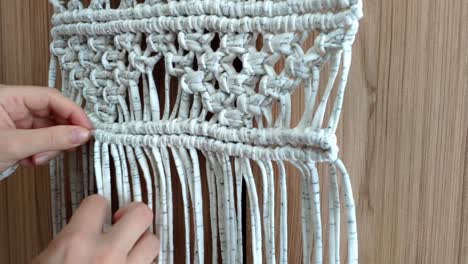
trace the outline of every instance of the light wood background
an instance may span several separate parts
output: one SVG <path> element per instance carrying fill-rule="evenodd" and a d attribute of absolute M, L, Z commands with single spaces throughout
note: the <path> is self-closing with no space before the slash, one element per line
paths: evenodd
<path fill-rule="evenodd" d="M 386 1 L 364 0 L 365 16 L 354 48 L 353 65 L 339 133 L 341 154 L 351 174 L 358 212 L 360 264 L 380 263 L 385 264 L 468 263 L 468 2 L 464 0 L 439 1 L 421 0 L 390 0 Z M 0 263 L 26 263 L 51 240 L 48 176 L 46 168 L 22 169 L 15 175 L 0 183 Z M 0 0 L 0 83 L 46 85 L 47 79 L 50 8 L 46 0 Z M 292 201 L 290 215 L 298 214 L 298 204 Z M 291 252 L 291 259 L 299 259 L 300 252 Z M 291 230 L 299 232 L 300 227 L 292 225 Z M 299 184 L 293 182 L 289 187 L 290 191 Z"/>

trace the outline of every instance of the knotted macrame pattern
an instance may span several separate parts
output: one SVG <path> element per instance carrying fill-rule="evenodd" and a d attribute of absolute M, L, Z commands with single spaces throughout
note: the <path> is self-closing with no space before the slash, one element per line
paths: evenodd
<path fill-rule="evenodd" d="M 347 263 L 358 263 L 358 247 L 355 209 L 349 176 L 339 156 L 335 133 L 341 112 L 351 59 L 351 49 L 362 13 L 361 0 L 273 0 L 259 1 L 213 0 L 173 1 L 167 0 L 121 1 L 119 6 L 111 5 L 109 0 L 92 0 L 88 7 L 79 0 L 60 1 L 52 0 L 54 8 L 49 85 L 54 88 L 59 75 L 62 92 L 84 108 L 95 126 L 93 142 L 76 152 L 62 156 L 51 165 L 52 212 L 54 232 L 58 232 L 84 197 L 96 191 L 107 199 L 110 205 L 106 224 L 111 225 L 111 208 L 123 207 L 132 201 L 144 201 L 155 211 L 155 222 L 152 230 L 162 239 L 158 263 L 174 263 L 174 252 L 185 252 L 186 262 L 203 263 L 209 259 L 214 263 L 242 263 L 247 250 L 251 252 L 253 263 L 288 263 L 288 252 L 301 249 L 288 247 L 288 235 L 302 235 L 303 263 L 323 263 L 323 254 L 328 254 L 329 263 L 340 263 L 340 210 L 344 207 L 347 244 Z M 318 162 L 328 163 L 328 228 L 322 229 Z M 288 234 L 288 196 L 301 196 L 301 234 Z M 185 248 L 174 248 L 174 198 L 183 200 Z M 299 122 L 292 126 L 292 94 L 303 91 L 303 111 Z M 288 178 L 301 178 L 301 190 L 287 193 Z M 243 229 L 244 218 L 248 219 L 251 232 L 247 249 Z M 311 48 L 304 48 L 304 43 L 312 35 L 316 38 Z M 328 237 L 328 253 L 324 252 L 322 238 L 325 233 Z M 295 167 L 298 175 L 287 174 L 287 166 Z M 211 245 L 210 255 L 205 253 L 205 245 Z M 281 61 L 284 66 L 278 71 L 277 63 Z M 175 181 L 180 187 L 176 192 L 173 188 Z M 279 222 L 275 217 L 275 209 L 279 211 Z M 205 235 L 205 229 L 210 229 L 210 238 Z"/>

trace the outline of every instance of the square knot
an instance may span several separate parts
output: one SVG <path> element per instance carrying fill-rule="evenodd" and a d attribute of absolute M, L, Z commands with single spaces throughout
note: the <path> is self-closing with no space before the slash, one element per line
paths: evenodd
<path fill-rule="evenodd" d="M 211 52 L 203 53 L 199 58 L 198 65 L 200 70 L 208 71 L 208 72 L 212 73 L 216 76 L 217 76 L 222 72 L 225 70 L 222 64 L 222 58 L 226 55 L 222 52 L 218 51 L 216 52 Z"/>
<path fill-rule="evenodd" d="M 113 50 L 109 50 L 105 52 L 104 52 L 102 56 L 101 61 L 102 65 L 106 70 L 111 71 L 116 68 L 120 67 L 121 69 L 125 69 L 125 66 L 123 62 L 126 57 L 125 53 L 120 51 Z"/>
<path fill-rule="evenodd" d="M 87 41 L 87 43 L 90 49 L 95 52 L 105 52 L 109 50 L 109 47 L 111 47 L 111 42 L 108 38 L 104 37 L 89 37 Z"/>
<path fill-rule="evenodd" d="M 130 51 L 128 58 L 129 58 L 130 65 L 133 67 L 141 73 L 146 73 L 154 68 L 155 64 L 159 61 L 162 56 L 161 54 L 158 54 L 154 56 L 149 57 L 149 56 L 142 55 L 142 51 L 138 49 L 134 49 L 131 53 Z"/>
<path fill-rule="evenodd" d="M 204 83 L 205 73 L 202 71 L 195 71 L 188 73 L 184 74 L 181 78 L 181 86 L 184 91 L 190 94 L 199 93 L 201 93 L 207 91 L 207 89 Z"/>
<path fill-rule="evenodd" d="M 260 86 L 259 84 L 260 92 L 264 95 L 275 99 L 279 99 L 282 94 L 291 94 L 294 89 L 298 87 L 301 82 L 301 79 L 291 79 L 286 76 L 280 76 L 277 75 L 273 76 L 264 76 L 260 81 Z"/>
<path fill-rule="evenodd" d="M 223 125 L 235 128 L 239 128 L 244 127 L 250 118 L 250 116 L 249 116 L 240 110 L 238 109 L 223 109 L 219 114 L 219 123 Z"/>
<path fill-rule="evenodd" d="M 60 57 L 59 56 L 59 61 L 63 69 L 67 71 L 70 71 L 75 68 L 80 66 L 80 64 L 77 60 L 76 56 L 77 54 L 69 50 L 67 52 Z"/>
<path fill-rule="evenodd" d="M 192 52 L 187 53 L 189 54 L 183 55 L 174 55 L 173 53 L 169 52 L 165 54 L 165 64 L 166 70 L 170 75 L 180 77 L 186 73 L 185 67 L 186 69 L 186 67 L 190 68 L 192 66 L 194 57 L 194 53 Z"/>
<path fill-rule="evenodd" d="M 221 90 L 227 93 L 232 93 L 235 95 L 239 95 L 244 93 L 248 90 L 250 90 L 247 88 L 253 89 L 253 87 L 247 87 L 244 85 L 246 81 L 251 77 L 245 74 L 236 74 L 225 72 L 220 76 L 218 80 L 219 82 L 219 86 Z"/>
<path fill-rule="evenodd" d="M 85 49 L 83 47 L 86 42 L 85 43 L 84 38 L 77 36 L 73 36 L 68 39 L 67 44 L 68 47 L 75 52 L 79 52 Z"/>
<path fill-rule="evenodd" d="M 275 62 L 279 59 L 280 55 L 271 55 L 268 53 L 262 51 L 258 52 L 254 49 L 255 50 L 251 50 L 243 55 L 241 60 L 243 65 L 243 72 L 249 75 L 262 75 L 266 73 L 265 68 L 268 66 L 272 68 L 275 64 Z"/>
<path fill-rule="evenodd" d="M 183 49 L 195 52 L 200 53 L 207 51 L 211 51 L 211 42 L 213 39 L 215 35 L 214 33 L 200 34 L 202 33 L 191 33 L 179 32 L 178 37 L 178 41 L 180 45 Z"/>
<path fill-rule="evenodd" d="M 248 48 L 253 45 L 252 36 L 249 34 L 242 33 L 244 34 L 227 34 L 222 37 L 220 43 L 220 49 L 224 52 L 228 54 L 234 53 L 235 54 L 242 54 L 246 52 L 247 52 Z"/>
<path fill-rule="evenodd" d="M 67 49 L 67 43 L 65 40 L 61 39 L 57 39 L 52 42 L 49 47 L 51 54 L 52 54 L 57 57 L 63 56 L 63 55 L 67 53 L 66 47 Z"/>
<path fill-rule="evenodd" d="M 124 50 L 130 51 L 133 50 L 133 46 L 135 45 L 139 45 L 139 42 L 141 37 L 137 38 L 136 34 L 130 33 L 124 33 L 126 34 L 116 35 L 114 38 L 114 46 L 117 48 L 115 49 Z"/>
<path fill-rule="evenodd" d="M 150 51 L 163 53 L 168 52 L 177 53 L 177 51 L 175 47 L 174 42 L 176 39 L 176 34 L 174 33 L 158 34 L 152 33 L 147 36 L 147 44 L 149 48 Z"/>
<path fill-rule="evenodd" d="M 330 54 L 326 53 L 323 55 L 318 53 L 313 48 L 306 54 L 301 53 L 303 52 L 297 53 L 287 58 L 285 67 L 286 71 L 295 77 L 300 77 L 298 78 L 306 79 L 310 77 L 313 69 L 313 67 L 317 67 L 321 68 L 324 63 L 328 60 Z"/>
<path fill-rule="evenodd" d="M 123 85 L 129 87 L 131 82 L 138 83 L 141 73 L 137 71 L 115 69 L 113 72 L 114 78 L 118 85 Z"/>
<path fill-rule="evenodd" d="M 251 95 L 245 94 L 241 94 L 237 99 L 236 105 L 239 110 L 246 114 L 248 114 L 251 116 L 258 116 L 262 115 L 262 108 L 270 104 L 269 100 L 264 95 L 260 94 L 255 94 Z"/>
<path fill-rule="evenodd" d="M 295 50 L 295 46 L 299 44 L 300 37 L 295 33 L 285 33 L 276 35 L 270 34 L 266 34 L 264 38 L 264 47 L 265 51 L 272 53 L 279 53 L 283 54 L 288 55 L 292 54 Z"/>
<path fill-rule="evenodd" d="M 69 74 L 69 78 L 70 86 L 75 89 L 82 91 L 85 86 L 85 84 L 84 79 L 85 79 L 87 75 L 87 71 L 86 71 L 82 68 L 74 68 L 76 69 L 72 69 Z"/>
<path fill-rule="evenodd" d="M 76 10 L 80 10 L 84 8 L 83 3 L 79 0 L 70 0 L 67 5 L 68 9 L 71 11 Z"/>

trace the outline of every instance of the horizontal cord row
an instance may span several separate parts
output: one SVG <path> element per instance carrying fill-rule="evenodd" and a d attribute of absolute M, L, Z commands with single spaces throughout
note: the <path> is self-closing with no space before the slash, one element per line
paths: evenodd
<path fill-rule="evenodd" d="M 219 153 L 223 153 L 227 155 L 246 158 L 254 160 L 266 159 L 271 160 L 310 160 L 318 162 L 333 161 L 337 159 L 337 153 L 335 148 L 324 150 L 314 147 L 297 147 L 289 146 L 273 147 L 253 146 L 240 143 L 222 142 L 224 141 L 204 137 L 188 135 L 143 135 L 119 134 L 99 129 L 95 129 L 93 134 L 97 142 L 119 145 L 157 147 L 169 146 L 189 148 L 195 148 L 201 150 Z"/>
<path fill-rule="evenodd" d="M 277 1 L 243 2 L 212 0 L 206 0 L 202 1 L 172 1 L 167 3 L 143 4 L 138 4 L 130 8 L 108 9 L 99 9 L 85 8 L 81 5 L 70 6 L 68 10 L 54 15 L 51 22 L 55 26 L 63 24 L 101 22 L 107 22 L 117 20 L 134 20 L 165 16 L 189 16 L 210 15 L 223 16 L 232 18 L 247 17 L 271 17 L 291 15 L 296 14 L 319 13 L 336 12 L 351 9 L 360 10 L 362 5 L 361 1 L 355 0 L 299 0 Z"/>
<path fill-rule="evenodd" d="M 338 149 L 335 135 L 328 133 L 323 129 L 316 131 L 306 128 L 297 128 L 293 129 L 285 128 L 248 128 L 244 127 L 240 128 L 231 128 L 218 124 L 207 122 L 201 122 L 196 119 L 176 120 L 165 120 L 154 122 L 137 121 L 122 123 L 103 123 L 96 118 L 91 116 L 92 121 L 98 130 L 111 131 L 115 134 L 148 135 L 188 135 L 200 137 L 205 137 L 225 142 L 250 144 L 253 145 L 264 145 L 271 146 L 276 145 L 283 146 L 287 145 L 315 147 L 325 150 L 333 149 L 335 153 Z"/>

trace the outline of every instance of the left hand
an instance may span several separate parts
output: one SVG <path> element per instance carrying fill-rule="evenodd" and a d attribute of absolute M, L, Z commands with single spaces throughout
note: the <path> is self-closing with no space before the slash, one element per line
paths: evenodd
<path fill-rule="evenodd" d="M 50 88 L 25 86 L 0 86 L 0 173 L 17 164 L 28 166 L 46 164 L 62 151 L 75 148 L 90 140 L 92 125 L 82 109 L 72 101 L 60 94 L 58 90 Z"/>

